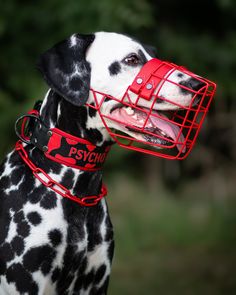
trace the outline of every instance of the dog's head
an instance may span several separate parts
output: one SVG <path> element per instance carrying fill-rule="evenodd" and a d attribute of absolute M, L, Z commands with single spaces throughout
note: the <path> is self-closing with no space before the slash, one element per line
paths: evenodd
<path fill-rule="evenodd" d="M 56 45 L 41 56 L 39 63 L 39 68 L 49 86 L 75 106 L 87 106 L 98 111 L 88 118 L 87 128 L 96 128 L 107 132 L 107 137 L 111 135 L 118 142 L 117 138 L 128 139 L 128 144 L 121 143 L 122 146 L 132 147 L 134 143 L 146 143 L 157 148 L 176 148 L 180 154 L 186 151 L 186 139 L 183 133 L 185 127 L 182 123 L 187 120 L 181 114 L 172 119 L 177 110 L 183 109 L 188 112 L 198 104 L 199 98 L 199 90 L 203 89 L 202 94 L 207 89 L 205 80 L 192 75 L 183 68 L 168 65 L 161 77 L 156 72 L 155 77 L 160 80 L 155 88 L 151 79 L 153 72 L 147 80 L 147 70 L 142 79 L 138 76 L 147 64 L 155 57 L 153 48 L 146 46 L 127 36 L 121 34 L 101 32 L 89 35 L 74 34 L 68 39 Z M 153 88 L 151 97 L 146 99 L 129 87 L 134 83 L 141 84 L 146 78 L 147 82 L 142 87 Z"/>

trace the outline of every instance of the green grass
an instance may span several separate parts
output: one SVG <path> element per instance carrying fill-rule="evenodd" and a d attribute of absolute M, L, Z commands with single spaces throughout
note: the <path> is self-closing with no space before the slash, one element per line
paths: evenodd
<path fill-rule="evenodd" d="M 115 232 L 116 247 L 109 292 L 112 295 L 125 294 L 146 295 L 159 294 L 168 295 L 223 294 L 227 295 L 236 294 L 236 203 L 224 204 L 207 199 L 201 198 L 182 199 L 170 197 L 167 193 L 161 196 L 151 196 L 140 187 L 130 181 L 126 182 L 124 177 L 116 178 L 116 184 L 113 178 L 110 182 L 108 200 Z"/>

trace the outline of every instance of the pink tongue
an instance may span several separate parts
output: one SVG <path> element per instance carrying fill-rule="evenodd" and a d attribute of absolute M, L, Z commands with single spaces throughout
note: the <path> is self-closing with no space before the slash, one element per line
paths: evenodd
<path fill-rule="evenodd" d="M 180 143 L 176 145 L 178 149 L 178 150 L 184 153 L 186 150 L 185 145 L 183 148 L 183 144 L 185 139 L 182 133 L 181 132 L 179 127 L 165 119 L 166 118 L 167 120 L 167 117 L 162 114 L 156 112 L 156 116 L 151 115 L 146 125 L 147 128 L 150 128 L 155 127 L 161 130 L 169 137 L 175 142 L 179 142 Z M 124 123 L 127 123 L 127 125 L 131 125 L 142 128 L 145 121 L 148 115 L 144 112 L 139 110 L 134 110 L 134 114 L 128 114 L 125 109 L 126 108 L 118 108 L 120 109 L 115 109 L 112 113 L 112 117 L 117 120 Z"/>
<path fill-rule="evenodd" d="M 165 134 L 171 138 L 176 142 L 183 143 L 185 139 L 178 126 L 164 119 L 161 119 L 160 116 L 167 119 L 167 117 L 158 113 L 158 115 L 159 117 L 154 116 L 150 116 L 150 118 L 149 119 L 154 126 L 162 130 Z M 186 148 L 181 144 L 177 144 L 177 147 L 180 152 L 182 150 L 183 154 L 186 150 Z"/>

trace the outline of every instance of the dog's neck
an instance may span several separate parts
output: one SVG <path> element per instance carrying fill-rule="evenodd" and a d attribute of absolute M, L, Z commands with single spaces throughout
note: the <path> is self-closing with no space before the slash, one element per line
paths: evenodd
<path fill-rule="evenodd" d="M 50 90 L 45 97 L 41 109 L 41 115 L 42 120 L 48 127 L 53 128 L 58 128 L 72 135 L 83 138 L 87 140 L 96 145 L 102 146 L 103 145 L 110 145 L 111 141 L 104 138 L 102 130 L 97 129 L 88 125 L 89 118 L 94 110 L 85 106 L 76 106 L 67 101 L 62 97 L 55 92 Z"/>
<path fill-rule="evenodd" d="M 111 141 L 104 139 L 103 134 L 97 129 L 87 126 L 88 119 L 91 114 L 87 106 L 77 107 L 68 102 L 54 91 L 50 90 L 45 97 L 45 98 L 41 107 L 40 114 L 41 118 L 45 125 L 51 128 L 57 128 L 74 136 L 83 138 L 96 145 L 103 146 L 111 145 Z M 31 152 L 32 159 L 37 161 L 36 164 L 57 181 L 62 183 L 65 187 L 71 190 L 71 193 L 81 196 L 88 195 L 99 194 L 100 192 L 102 180 L 102 170 L 92 172 L 80 170 L 75 168 L 68 167 L 62 164 L 50 160 L 43 156 L 42 152 L 35 148 Z"/>

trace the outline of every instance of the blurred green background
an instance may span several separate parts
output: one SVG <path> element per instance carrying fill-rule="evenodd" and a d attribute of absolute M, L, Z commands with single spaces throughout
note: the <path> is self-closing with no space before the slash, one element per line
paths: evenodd
<path fill-rule="evenodd" d="M 16 138 L 13 130 L 16 117 L 30 109 L 34 100 L 42 99 L 47 88 L 35 68 L 35 62 L 39 54 L 54 44 L 75 32 L 87 33 L 102 30 L 126 33 L 157 47 L 158 57 L 186 66 L 193 71 L 218 83 L 217 94 L 196 146 L 190 156 L 184 161 L 169 161 L 129 152 L 116 147 L 111 152 L 105 168 L 105 181 L 109 188 L 110 194 L 108 200 L 115 230 L 116 248 L 109 294 L 115 295 L 122 294 L 150 295 L 155 294 L 171 295 L 212 294 L 236 294 L 236 109 L 236 0 L 203 0 L 193 1 L 155 0 L 44 0 L 40 1 L 18 0 L 9 0 L 1 3 L 0 16 L 0 158 L 12 148 Z"/>

